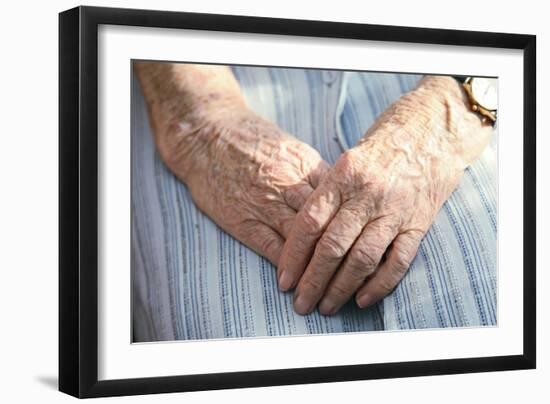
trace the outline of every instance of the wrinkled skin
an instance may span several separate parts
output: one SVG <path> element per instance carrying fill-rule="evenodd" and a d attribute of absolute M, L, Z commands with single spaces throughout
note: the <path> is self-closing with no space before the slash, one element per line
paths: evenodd
<path fill-rule="evenodd" d="M 284 243 L 297 213 L 329 167 L 314 149 L 283 131 L 274 124 L 260 117 L 248 108 L 237 84 L 228 68 L 221 66 L 181 65 L 145 62 L 136 64 L 136 70 L 147 100 L 157 148 L 163 160 L 170 170 L 188 186 L 195 204 L 225 231 L 276 265 Z"/>
<path fill-rule="evenodd" d="M 357 305 L 365 308 L 390 293 L 405 274 L 437 212 L 459 182 L 465 168 L 475 160 L 488 142 L 492 131 L 491 126 L 469 110 L 466 95 L 455 80 L 447 77 L 426 77 L 414 91 L 404 96 L 387 109 L 357 145 L 343 154 L 330 171 L 316 151 L 255 114 L 247 107 L 237 82 L 226 66 L 138 62 L 135 66 L 148 106 L 157 148 L 167 166 L 187 185 L 197 206 L 227 232 L 278 266 L 279 287 L 284 290 L 296 287 L 294 309 L 301 314 L 310 313 L 319 303 L 321 314 L 333 314 L 355 294 Z"/>
<path fill-rule="evenodd" d="M 296 286 L 294 306 L 296 312 L 307 315 L 319 303 L 320 312 L 327 315 L 335 314 L 343 304 L 355 294 L 358 307 L 365 307 L 374 303 L 391 292 L 403 277 L 416 254 L 420 243 L 442 205 L 458 184 L 465 168 L 479 155 L 488 142 L 492 130 L 489 122 L 483 122 L 478 115 L 469 111 L 466 96 L 455 80 L 448 78 L 427 77 L 420 85 L 418 89 L 402 97 L 383 114 L 358 145 L 343 154 L 318 187 L 311 195 L 297 216 L 295 225 L 289 235 L 279 262 L 278 275 L 280 288 L 284 291 Z"/>
<path fill-rule="evenodd" d="M 207 121 L 192 129 L 195 139 L 204 137 L 200 145 L 194 147 L 192 168 L 183 176 L 197 206 L 227 232 L 269 260 L 276 265 L 285 240 L 291 229 L 296 213 L 316 186 L 328 166 L 314 149 L 282 131 L 278 127 L 247 111 L 235 112 L 219 121 Z M 164 159 L 177 175 L 182 160 L 176 147 L 171 156 Z"/>

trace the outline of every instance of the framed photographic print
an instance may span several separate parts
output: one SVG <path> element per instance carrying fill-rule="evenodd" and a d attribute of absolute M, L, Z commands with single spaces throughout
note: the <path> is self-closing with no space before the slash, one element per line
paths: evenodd
<path fill-rule="evenodd" d="M 79 7 L 59 14 L 60 152 L 59 389 L 78 398 L 523 369 L 535 368 L 535 68 L 536 36 L 526 35 L 159 11 Z"/>

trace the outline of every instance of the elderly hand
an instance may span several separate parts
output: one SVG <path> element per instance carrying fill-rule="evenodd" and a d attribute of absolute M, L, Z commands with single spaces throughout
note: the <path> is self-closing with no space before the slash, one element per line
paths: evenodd
<path fill-rule="evenodd" d="M 222 228 L 243 243 L 276 264 L 297 212 L 318 183 L 328 167 L 316 151 L 256 114 L 247 107 L 237 82 L 227 66 L 136 62 L 135 68 L 147 102 L 157 148 L 163 160 L 170 170 L 187 185 L 197 206 Z"/>
<path fill-rule="evenodd" d="M 161 150 L 171 150 L 163 154 L 165 162 L 187 185 L 197 206 L 222 228 L 237 239 L 276 265 L 285 240 L 289 233 L 297 212 L 318 183 L 328 166 L 313 148 L 284 132 L 275 125 L 263 119 L 246 109 L 219 109 L 193 124 L 183 122 L 169 139 L 187 139 L 175 145 L 159 146 Z"/>
<path fill-rule="evenodd" d="M 439 209 L 457 185 L 465 169 L 481 152 L 490 139 L 492 127 L 469 110 L 467 98 L 459 84 L 450 77 L 426 77 L 416 90 L 402 97 L 384 112 L 358 145 L 343 154 L 300 210 L 284 246 L 278 266 L 279 287 L 285 291 L 297 285 L 294 298 L 294 310 L 302 315 L 311 312 L 318 303 L 322 314 L 333 315 L 354 293 L 359 307 L 363 308 L 374 303 L 391 292 L 403 277 L 415 255 L 422 239 Z"/>

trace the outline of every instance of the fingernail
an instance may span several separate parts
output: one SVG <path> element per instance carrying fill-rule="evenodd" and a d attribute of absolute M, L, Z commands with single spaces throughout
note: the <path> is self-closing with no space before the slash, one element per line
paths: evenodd
<path fill-rule="evenodd" d="M 338 307 L 334 302 L 327 298 L 327 299 L 322 300 L 322 301 L 319 307 L 319 310 L 323 315 L 330 316 L 336 313 L 338 309 Z"/>
<path fill-rule="evenodd" d="M 287 272 L 282 272 L 279 278 L 279 289 L 282 291 L 287 291 L 291 288 L 293 280 L 291 274 Z"/>
<path fill-rule="evenodd" d="M 297 296 L 296 300 L 294 302 L 294 308 L 297 313 L 303 315 L 308 314 L 311 310 L 310 304 L 304 296 Z"/>
<path fill-rule="evenodd" d="M 371 296 L 367 293 L 363 295 L 356 300 L 357 305 L 362 309 L 374 303 Z"/>

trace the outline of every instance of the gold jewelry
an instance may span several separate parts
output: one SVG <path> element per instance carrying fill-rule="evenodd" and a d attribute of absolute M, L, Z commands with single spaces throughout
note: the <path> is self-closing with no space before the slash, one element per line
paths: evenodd
<path fill-rule="evenodd" d="M 498 96 L 497 79 L 484 78 L 478 77 L 469 77 L 464 81 L 463 86 L 468 96 L 471 106 L 472 111 L 477 112 L 485 118 L 490 119 L 493 124 L 495 123 L 497 118 Z"/>

